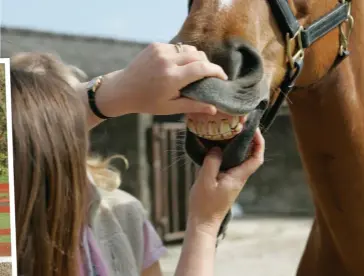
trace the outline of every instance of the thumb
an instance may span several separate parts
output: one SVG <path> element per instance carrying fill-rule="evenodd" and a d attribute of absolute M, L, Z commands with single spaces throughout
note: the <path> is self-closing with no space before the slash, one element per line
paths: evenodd
<path fill-rule="evenodd" d="M 177 114 L 182 113 L 202 113 L 211 115 L 215 115 L 217 111 L 216 107 L 210 104 L 205 103 L 194 100 L 187 98 L 182 97 L 175 99 L 170 102 L 170 107 L 173 112 Z"/>
<path fill-rule="evenodd" d="M 259 129 L 259 127 L 255 133 L 253 140 L 253 147 L 252 152 L 250 157 L 239 166 L 234 168 L 230 169 L 227 173 L 231 176 L 238 179 L 245 180 L 249 178 L 263 163 L 264 161 L 265 141 Z"/>
<path fill-rule="evenodd" d="M 217 147 L 211 149 L 208 153 L 205 158 L 201 169 L 200 170 L 199 177 L 201 177 L 204 179 L 216 179 L 219 173 L 220 166 L 222 161 L 222 158 L 221 149 Z"/>

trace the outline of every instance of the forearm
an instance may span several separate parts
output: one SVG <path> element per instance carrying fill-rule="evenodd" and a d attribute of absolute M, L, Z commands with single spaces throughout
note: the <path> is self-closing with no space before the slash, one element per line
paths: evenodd
<path fill-rule="evenodd" d="M 218 231 L 218 227 L 209 228 L 208 231 L 201 227 L 197 226 L 193 223 L 189 223 L 187 228 L 180 258 L 176 269 L 175 276 L 212 276 L 214 273 L 214 266 L 215 254 L 216 238 Z"/>
<path fill-rule="evenodd" d="M 115 75 L 123 74 L 122 70 L 119 71 L 115 71 L 104 76 L 102 84 L 96 93 L 96 102 L 97 106 L 102 113 L 107 116 L 112 117 L 116 117 L 133 112 L 131 106 L 126 99 L 123 101 L 123 94 L 121 90 L 119 81 L 120 77 Z M 96 116 L 92 111 L 90 107 L 88 102 L 87 87 L 87 83 L 80 83 L 75 87 L 76 91 L 82 95 L 82 100 L 87 109 L 87 117 L 89 129 L 93 128 L 99 124 L 104 121 L 104 120 Z"/>

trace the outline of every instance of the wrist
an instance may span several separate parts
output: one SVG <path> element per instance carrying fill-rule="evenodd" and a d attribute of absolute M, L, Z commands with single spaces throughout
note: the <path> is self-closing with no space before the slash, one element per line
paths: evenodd
<path fill-rule="evenodd" d="M 195 216 L 190 216 L 187 221 L 187 230 L 193 230 L 197 232 L 203 233 L 207 235 L 211 236 L 216 239 L 220 226 L 221 226 L 221 221 L 212 219 L 210 220 L 202 220 Z"/>
<path fill-rule="evenodd" d="M 180 257 L 175 274 L 176 276 L 197 275 L 214 275 L 214 265 L 217 237 L 217 230 L 213 229 L 216 227 L 202 223 L 190 216 L 187 223 L 187 227 Z"/>
<path fill-rule="evenodd" d="M 120 81 L 121 77 L 122 79 L 123 70 L 120 70 L 104 75 L 102 84 L 99 89 L 98 93 L 96 95 L 96 103 L 98 107 L 106 116 L 111 117 L 116 117 L 127 114 L 131 112 L 132 108 L 127 96 L 128 94 Z"/>
<path fill-rule="evenodd" d="M 130 98 L 131 93 L 129 91 L 127 85 L 123 78 L 124 70 L 120 70 L 104 75 L 103 78 L 102 83 L 95 94 L 95 102 L 100 112 L 104 115 L 111 118 L 116 117 L 130 113 L 134 112 L 133 104 Z M 87 97 L 87 88 L 88 82 L 86 83 L 81 83 L 79 87 L 85 92 Z"/>

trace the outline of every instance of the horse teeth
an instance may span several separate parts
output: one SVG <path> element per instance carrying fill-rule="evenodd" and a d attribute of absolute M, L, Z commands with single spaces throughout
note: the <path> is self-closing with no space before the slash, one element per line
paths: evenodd
<path fill-rule="evenodd" d="M 218 125 L 214 120 L 211 125 L 212 125 L 212 129 L 210 130 L 212 130 L 210 134 L 212 135 L 216 135 L 219 134 L 219 129 Z"/>
<path fill-rule="evenodd" d="M 232 133 L 230 130 L 228 133 L 222 134 L 222 137 L 225 139 L 230 139 L 232 137 Z"/>
<path fill-rule="evenodd" d="M 238 123 L 238 125 L 234 128 L 234 132 L 238 132 L 238 133 L 242 131 L 243 127 L 244 126 L 240 123 Z"/>
<path fill-rule="evenodd" d="M 196 128 L 197 133 L 199 134 L 203 134 L 204 132 L 204 127 L 203 123 L 199 122 L 198 121 Z"/>
<path fill-rule="evenodd" d="M 230 127 L 234 129 L 235 127 L 236 129 L 236 127 L 239 122 L 239 118 L 238 116 L 234 116 L 234 118 L 233 116 L 230 123 Z"/>
<path fill-rule="evenodd" d="M 243 127 L 243 123 L 240 123 L 241 117 L 235 116 L 228 119 L 222 119 L 220 122 L 212 121 L 205 122 L 201 121 L 196 122 L 191 119 L 187 119 L 187 128 L 193 133 L 202 138 L 215 141 L 231 139 L 238 133 L 242 131 Z"/>
<path fill-rule="evenodd" d="M 187 126 L 188 128 L 191 132 L 196 134 L 197 133 L 194 123 L 190 118 L 187 122 Z"/>
<path fill-rule="evenodd" d="M 212 121 L 209 121 L 207 125 L 207 133 L 208 135 L 212 135 L 213 133 L 213 128 Z"/>
<path fill-rule="evenodd" d="M 222 135 L 213 135 L 215 136 L 211 136 L 209 139 L 209 140 L 216 141 L 224 140 L 224 138 L 222 138 Z"/>
<path fill-rule="evenodd" d="M 227 120 L 223 120 L 222 122 L 221 120 L 219 132 L 220 134 L 224 134 L 230 132 L 231 130 L 230 126 Z"/>

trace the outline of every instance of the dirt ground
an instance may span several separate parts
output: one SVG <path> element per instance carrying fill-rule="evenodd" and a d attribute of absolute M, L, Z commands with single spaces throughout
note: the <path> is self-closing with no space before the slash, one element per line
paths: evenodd
<path fill-rule="evenodd" d="M 3 262 L 5 263 L 0 263 L 0 275 L 3 276 L 11 276 L 12 274 L 12 264 L 9 262 Z"/>
<path fill-rule="evenodd" d="M 242 220 L 232 221 L 229 226 L 226 238 L 220 244 L 217 250 L 215 269 L 215 276 L 239 276 L 243 275 L 254 276 L 294 276 L 301 255 L 305 245 L 312 222 L 312 219 L 296 218 L 243 218 Z M 161 261 L 164 275 L 168 276 L 172 276 L 179 258 L 181 246 L 168 246 L 168 252 Z"/>

